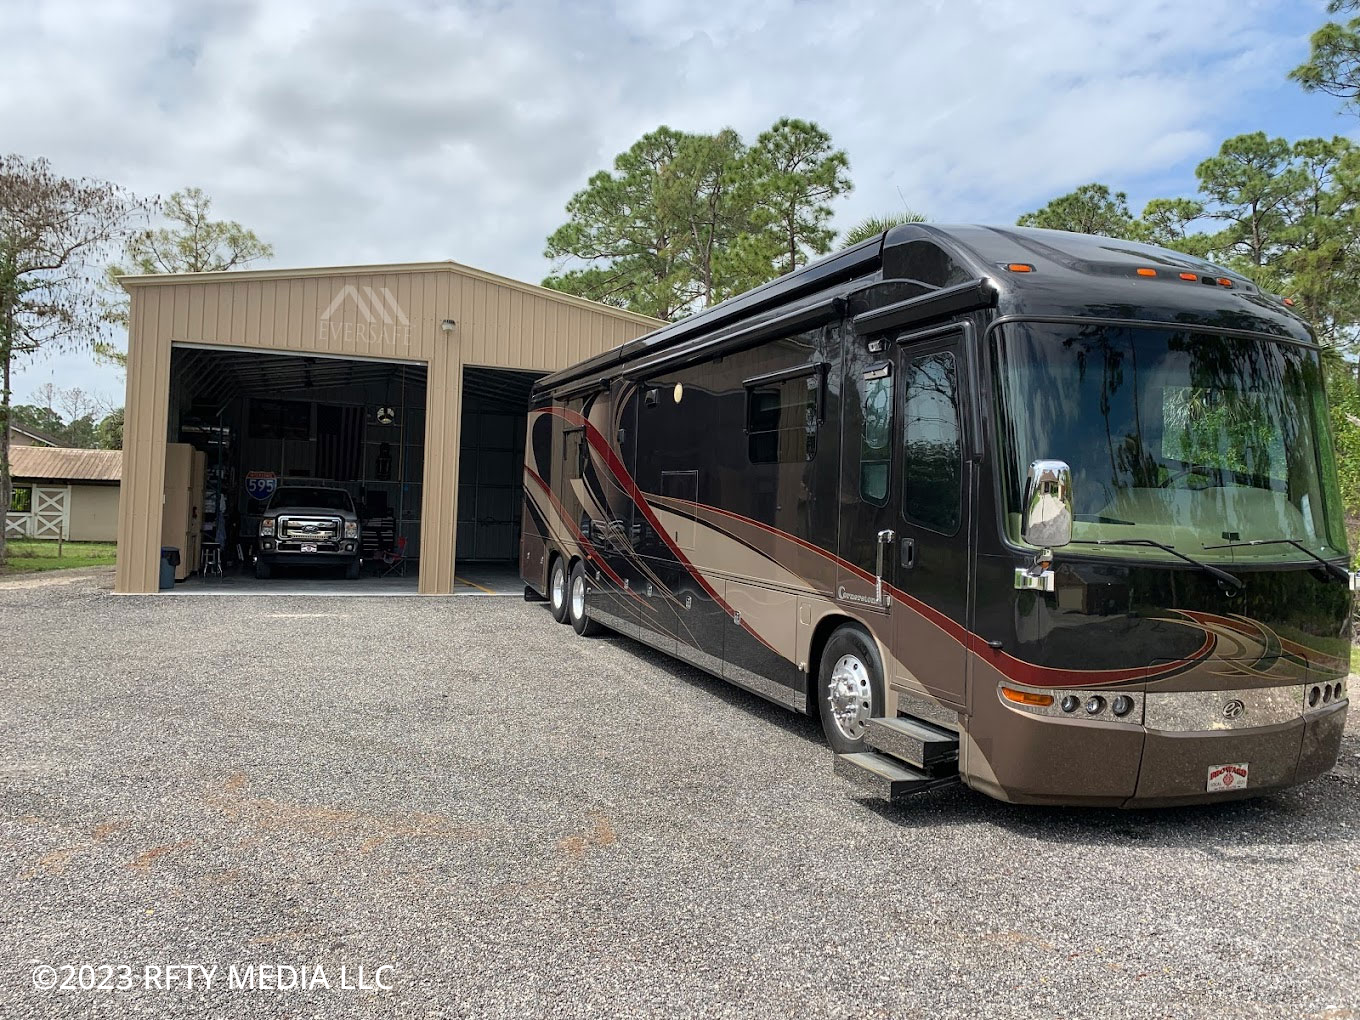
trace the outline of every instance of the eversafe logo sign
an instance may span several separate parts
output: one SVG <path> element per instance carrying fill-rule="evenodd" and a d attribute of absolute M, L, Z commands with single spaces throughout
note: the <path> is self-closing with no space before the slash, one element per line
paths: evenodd
<path fill-rule="evenodd" d="M 319 317 L 318 340 L 322 342 L 341 341 L 360 344 L 409 346 L 411 329 L 408 317 L 389 288 L 347 284 L 336 295 Z M 346 313 L 352 306 L 355 312 L 352 318 Z"/>

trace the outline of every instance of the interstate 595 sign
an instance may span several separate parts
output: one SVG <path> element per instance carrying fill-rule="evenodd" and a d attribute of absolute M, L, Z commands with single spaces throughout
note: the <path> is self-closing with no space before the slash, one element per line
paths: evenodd
<path fill-rule="evenodd" d="M 277 488 L 278 480 L 275 472 L 261 471 L 251 471 L 246 474 L 245 483 L 247 492 L 251 499 L 262 501 L 267 500 Z"/>

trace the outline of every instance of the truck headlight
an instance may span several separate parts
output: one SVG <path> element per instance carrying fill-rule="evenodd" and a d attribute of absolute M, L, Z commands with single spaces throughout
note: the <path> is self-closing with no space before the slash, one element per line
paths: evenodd
<path fill-rule="evenodd" d="M 357 522 L 347 522 L 344 523 L 344 537 L 348 539 L 358 538 L 359 526 Z"/>
<path fill-rule="evenodd" d="M 272 518 L 261 518 L 259 532 L 260 536 L 267 536 L 271 537 L 275 535 L 275 531 L 276 519 Z"/>

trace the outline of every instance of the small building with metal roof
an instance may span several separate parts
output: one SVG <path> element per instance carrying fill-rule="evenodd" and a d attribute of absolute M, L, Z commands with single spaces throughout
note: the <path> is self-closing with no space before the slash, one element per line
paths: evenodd
<path fill-rule="evenodd" d="M 11 500 L 5 523 L 7 537 L 79 541 L 112 541 L 116 540 L 123 455 L 121 451 L 115 451 L 29 445 L 15 445 L 10 447 L 10 464 L 13 483 Z"/>

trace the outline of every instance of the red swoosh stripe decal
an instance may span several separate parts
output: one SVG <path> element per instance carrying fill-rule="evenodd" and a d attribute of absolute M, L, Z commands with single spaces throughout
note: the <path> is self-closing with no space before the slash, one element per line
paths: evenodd
<path fill-rule="evenodd" d="M 574 425 L 582 427 L 591 446 L 609 468 L 616 481 L 637 507 L 652 528 L 662 539 L 672 554 L 728 616 L 734 616 L 734 611 L 685 556 L 662 526 L 636 484 L 603 435 L 583 416 L 564 407 L 556 405 L 543 410 L 558 416 Z M 772 646 L 743 619 L 739 625 L 774 653 L 783 655 Z"/>
<path fill-rule="evenodd" d="M 641 596 L 624 585 L 622 578 L 616 573 L 594 547 L 571 518 L 543 480 L 533 469 L 526 465 L 525 470 L 527 475 L 533 479 L 548 497 L 560 519 L 565 522 L 582 548 L 586 551 L 588 559 L 592 559 L 618 586 L 621 591 L 626 591 L 650 611 L 655 612 L 654 608 Z"/>

